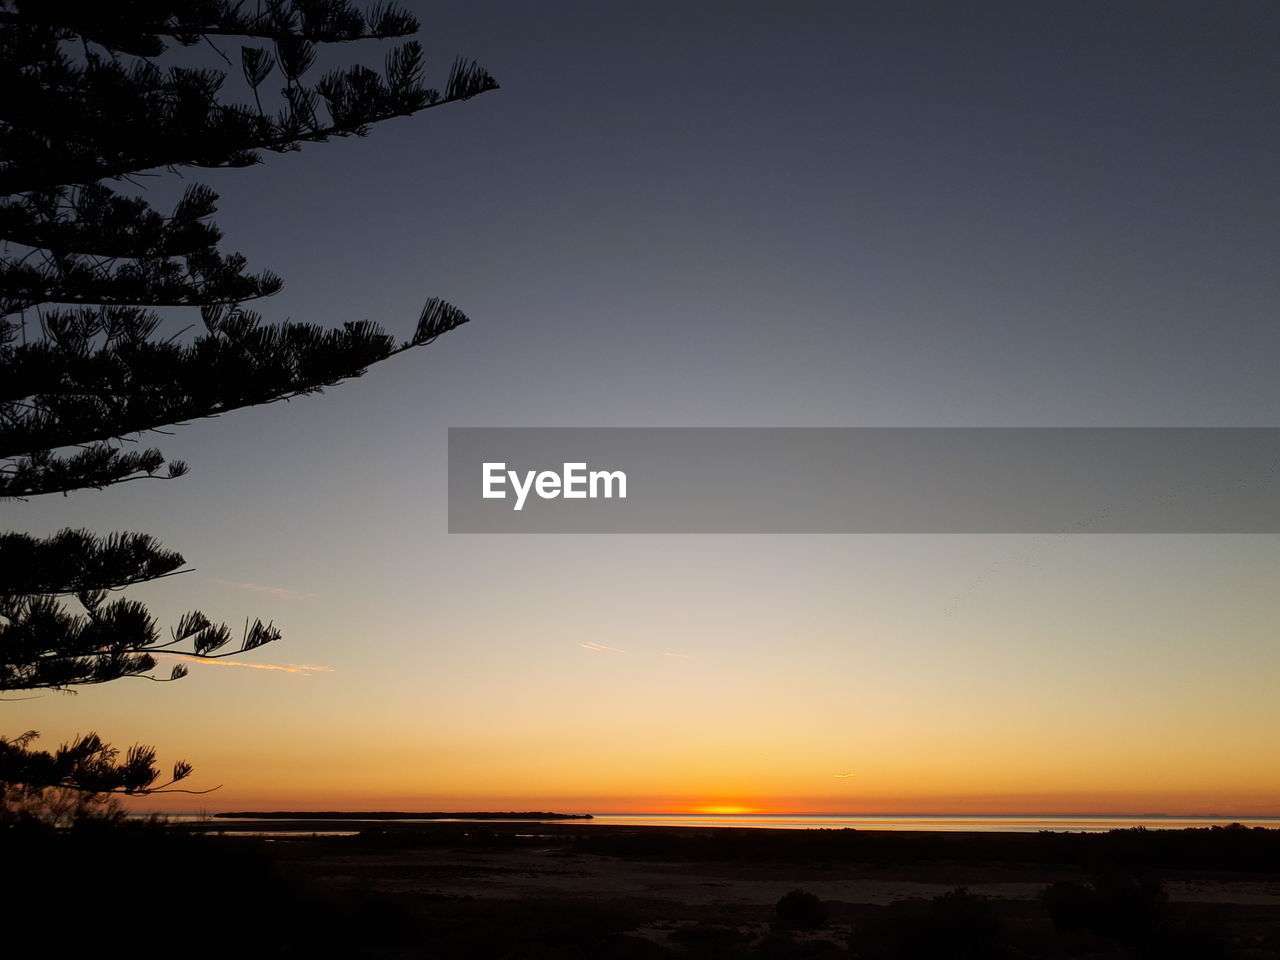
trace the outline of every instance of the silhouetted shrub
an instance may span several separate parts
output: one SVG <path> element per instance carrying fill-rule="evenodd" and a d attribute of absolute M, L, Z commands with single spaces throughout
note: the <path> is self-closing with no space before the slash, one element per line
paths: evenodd
<path fill-rule="evenodd" d="M 1224 931 L 1212 915 L 1171 914 L 1162 882 L 1148 871 L 1113 868 L 1096 874 L 1091 885 L 1060 881 L 1045 888 L 1040 897 L 1059 932 L 1086 931 L 1101 940 L 1118 946 L 1127 957 L 1167 960 L 1211 960 L 1231 955 L 1223 941 Z"/>
<path fill-rule="evenodd" d="M 764 937 L 757 943 L 751 952 L 742 955 L 745 960 L 829 960 L 833 958 L 848 957 L 847 951 L 829 940 L 821 939 L 807 939 L 799 940 L 787 933 L 775 930 Z"/>
<path fill-rule="evenodd" d="M 268 844 L 255 838 L 216 838 L 175 831 L 160 823 L 87 818 L 62 831 L 23 824 L 0 830 L 0 856 L 11 879 L 4 896 L 6 916 L 21 917 L 24 925 L 55 942 L 59 955 L 113 956 L 131 952 L 139 930 L 157 943 L 180 944 L 184 958 L 240 956 L 250 942 L 253 957 L 370 956 L 384 949 L 403 950 L 414 929 L 412 918 L 398 901 L 377 895 L 334 896 L 299 881 L 280 871 Z M 221 910 L 215 922 L 194 922 L 191 913 L 210 910 L 228 895 L 238 908 Z M 259 911 L 270 909 L 289 922 L 262 924 Z"/>
<path fill-rule="evenodd" d="M 805 891 L 793 890 L 782 897 L 775 906 L 778 925 L 786 929 L 805 930 L 816 929 L 824 924 L 827 918 L 826 909 L 816 895 Z"/>
<path fill-rule="evenodd" d="M 1040 897 L 1056 929 L 1060 931 L 1072 931 L 1090 929 L 1093 925 L 1096 908 L 1096 894 L 1091 888 L 1079 883 L 1068 881 L 1058 881 L 1048 886 L 1041 892 Z"/>
<path fill-rule="evenodd" d="M 697 923 L 689 926 L 684 926 L 670 934 L 670 940 L 696 953 L 725 951 L 741 944 L 747 939 L 745 935 L 736 929 L 718 924 Z"/>
<path fill-rule="evenodd" d="M 104 821 L 117 826 L 125 819 L 122 803 L 113 795 L 88 793 L 84 791 L 57 787 L 32 787 L 19 784 L 0 783 L 0 830 L 42 824 L 52 828 L 71 828 L 82 822 Z"/>
<path fill-rule="evenodd" d="M 939 946 L 947 947 L 949 956 L 970 958 L 999 956 L 1003 930 L 986 897 L 970 893 L 963 887 L 934 898 L 928 929 Z"/>
<path fill-rule="evenodd" d="M 525 897 L 511 900 L 484 898 L 460 900 L 437 899 L 427 900 L 414 896 L 421 924 L 412 956 L 442 960 L 627 960 L 670 955 L 655 943 L 628 934 L 644 921 L 643 913 L 630 903 L 582 897 Z"/>
<path fill-rule="evenodd" d="M 1094 876 L 1095 909 L 1092 927 L 1099 936 L 1115 939 L 1126 944 L 1147 942 L 1164 920 L 1167 902 L 1167 897 L 1161 880 L 1147 870 L 1129 871 L 1111 868 Z"/>
<path fill-rule="evenodd" d="M 849 944 L 858 956 L 883 960 L 999 960 L 1010 955 L 1002 927 L 987 898 L 970 893 L 963 887 L 934 898 L 928 905 L 906 901 L 892 904 L 879 920 L 854 933 Z"/>

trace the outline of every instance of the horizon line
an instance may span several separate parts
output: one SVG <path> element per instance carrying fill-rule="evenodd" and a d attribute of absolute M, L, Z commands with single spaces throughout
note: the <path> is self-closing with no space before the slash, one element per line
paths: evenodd
<path fill-rule="evenodd" d="M 1280 813 L 1219 813 L 1093 812 L 1081 813 L 1001 812 L 968 813 L 948 812 L 870 813 L 828 812 L 769 812 L 759 811 L 734 813 L 685 811 L 606 811 L 597 812 L 541 811 L 550 815 L 564 816 L 673 817 L 737 818 L 748 817 L 789 817 L 880 818 L 1014 819 L 1195 819 L 1280 820 Z M 335 814 L 384 813 L 393 811 L 368 810 L 317 809 L 313 810 L 279 808 L 257 811 L 265 814 L 322 812 Z M 477 810 L 446 811 L 454 815 L 468 815 L 524 812 L 513 810 Z M 424 810 L 419 815 L 443 812 Z M 413 815 L 415 811 L 394 811 Z M 166 811 L 188 813 L 193 811 Z"/>

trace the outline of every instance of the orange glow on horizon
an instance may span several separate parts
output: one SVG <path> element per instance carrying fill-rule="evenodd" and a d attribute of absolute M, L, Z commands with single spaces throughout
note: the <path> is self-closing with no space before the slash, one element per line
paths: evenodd
<path fill-rule="evenodd" d="M 743 815 L 764 813 L 769 812 L 757 807 L 734 804 L 712 804 L 695 806 L 690 809 L 689 813 L 712 815 Z"/>

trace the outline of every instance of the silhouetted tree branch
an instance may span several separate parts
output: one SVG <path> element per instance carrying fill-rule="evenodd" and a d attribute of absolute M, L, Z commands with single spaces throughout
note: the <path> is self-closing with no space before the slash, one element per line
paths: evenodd
<path fill-rule="evenodd" d="M 207 793 L 215 789 L 197 791 L 172 788 L 174 784 L 188 777 L 192 771 L 191 765 L 183 761 L 175 763 L 168 781 L 157 783 L 162 775 L 156 765 L 156 752 L 152 747 L 136 745 L 126 751 L 123 760 L 119 760 L 120 752 L 104 742 L 94 733 L 84 735 L 52 752 L 34 749 L 31 745 L 40 735 L 35 730 L 10 739 L 0 737 L 0 787 L 13 784 L 42 788 L 49 787 L 74 790 L 94 794 L 122 794 L 135 795 L 162 792 Z"/>
<path fill-rule="evenodd" d="M 113 4 L 92 0 L 0 0 L 0 490 L 0 500 L 104 487 L 139 479 L 181 477 L 187 466 L 156 449 L 126 450 L 120 444 L 137 435 L 250 406 L 316 393 L 467 322 L 461 311 L 437 298 L 428 299 L 412 336 L 400 340 L 366 319 L 331 328 L 296 322 L 269 324 L 243 304 L 276 294 L 283 281 L 270 271 L 249 272 L 245 256 L 220 250 L 216 192 L 190 184 L 176 205 L 163 211 L 118 185 L 148 171 L 249 166 L 261 162 L 263 152 L 285 152 L 337 136 L 364 136 L 376 122 L 471 98 L 498 86 L 474 61 L 456 58 L 442 90 L 425 87 L 423 48 L 410 40 L 387 51 L 381 71 L 359 64 L 308 79 L 320 44 L 407 37 L 419 30 L 417 20 L 391 3 L 362 12 L 345 0 L 206 0 Z M 142 534 L 67 530 L 43 540 L 19 533 L 0 535 L 0 691 L 62 689 L 132 677 L 178 680 L 188 669 L 179 663 L 166 678 L 151 676 L 159 652 L 214 659 L 245 652 L 280 638 L 273 624 L 247 620 L 240 636 L 193 610 L 164 635 L 143 604 L 109 595 L 131 585 L 179 573 L 184 559 Z M 145 793 L 168 788 L 190 772 L 183 763 L 159 786 L 152 748 L 134 747 L 123 756 L 91 734 L 52 753 L 34 750 L 32 733 L 0 742 L 0 783 L 101 792 Z M 156 62 L 177 47 L 242 37 L 237 67 L 253 103 L 224 100 L 225 71 Z M 161 336 L 165 308 L 197 308 L 202 332 Z"/>

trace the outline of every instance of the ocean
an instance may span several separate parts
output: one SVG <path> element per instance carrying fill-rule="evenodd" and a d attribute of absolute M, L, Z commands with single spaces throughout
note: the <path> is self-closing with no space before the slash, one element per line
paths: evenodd
<path fill-rule="evenodd" d="M 1245 826 L 1280 829 L 1280 817 L 1195 816 L 1185 817 L 1156 815 L 1136 816 L 1063 816 L 886 815 L 763 814 L 597 814 L 590 820 L 559 821 L 575 825 L 643 826 L 652 827 L 718 827 L 790 829 L 851 829 L 885 831 L 1053 832 L 1096 832 L 1139 827 L 1150 829 L 1179 829 L 1239 823 Z M 244 830 L 249 823 L 270 831 L 271 821 L 251 821 L 226 819 L 227 830 Z M 351 819 L 352 833 L 371 823 L 445 822 L 437 820 L 417 820 L 373 821 Z M 178 822 L 206 819 L 198 815 L 177 814 L 168 817 Z M 325 818 L 330 823 L 338 818 Z M 552 823 L 557 821 L 529 821 Z"/>

